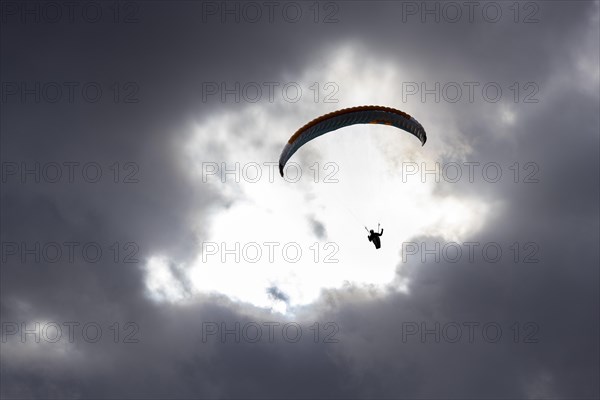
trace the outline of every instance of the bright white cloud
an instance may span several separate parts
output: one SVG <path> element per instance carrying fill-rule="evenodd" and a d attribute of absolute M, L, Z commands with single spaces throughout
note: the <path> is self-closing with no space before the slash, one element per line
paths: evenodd
<path fill-rule="evenodd" d="M 409 75 L 400 66 L 377 57 L 367 57 L 350 44 L 330 54 L 331 61 L 306 70 L 302 76 L 288 78 L 304 88 L 333 81 L 339 89 L 338 103 L 315 102 L 313 90 L 305 94 L 298 102 L 278 104 L 260 103 L 249 105 L 242 112 L 217 114 L 199 122 L 181 150 L 182 162 L 192 163 L 191 178 L 219 193 L 228 203 L 211 209 L 201 253 L 193 264 L 184 268 L 195 290 L 222 294 L 261 307 L 284 311 L 286 306 L 304 305 L 316 301 L 322 289 L 339 287 L 347 283 L 383 286 L 393 283 L 397 265 L 401 262 L 402 243 L 420 235 L 437 235 L 449 240 L 458 240 L 482 227 L 489 207 L 480 200 L 436 193 L 434 179 L 406 179 L 402 172 L 407 164 L 432 167 L 441 157 L 465 158 L 471 150 L 452 122 L 452 115 L 436 112 L 435 118 L 429 116 L 424 104 L 414 104 L 407 110 L 425 126 L 430 138 L 425 147 L 409 135 L 395 129 L 379 126 L 353 126 L 308 144 L 291 159 L 302 168 L 301 179 L 294 184 L 279 178 L 275 165 L 281 148 L 293 131 L 310 119 L 332 110 L 363 104 L 379 104 L 399 107 L 396 90 L 386 90 Z M 173 300 L 181 299 L 166 266 L 168 262 L 157 258 L 150 264 L 147 282 L 149 289 Z M 380 221 L 385 229 L 382 249 L 377 251 L 367 240 L 363 225 L 374 227 Z M 231 171 L 238 167 L 239 175 L 229 174 L 223 183 L 218 174 L 207 176 L 212 167 L 222 170 L 222 161 Z M 268 294 L 266 289 L 275 286 L 289 297 L 288 305 Z M 326 238 L 318 238 L 311 221 L 317 221 L 325 227 Z"/>

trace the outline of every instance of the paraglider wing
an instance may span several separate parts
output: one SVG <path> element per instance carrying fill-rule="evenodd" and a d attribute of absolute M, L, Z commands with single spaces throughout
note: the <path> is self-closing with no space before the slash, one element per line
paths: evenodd
<path fill-rule="evenodd" d="M 326 114 L 311 121 L 296 131 L 285 146 L 280 156 L 279 163 L 279 168 L 281 176 L 283 177 L 283 170 L 287 162 L 296 151 L 306 143 L 317 137 L 340 128 L 357 124 L 383 124 L 392 126 L 407 131 L 419 139 L 423 146 L 427 139 L 425 130 L 420 123 L 409 115 L 399 110 L 393 108 L 380 106 L 360 106 L 340 110 Z"/>

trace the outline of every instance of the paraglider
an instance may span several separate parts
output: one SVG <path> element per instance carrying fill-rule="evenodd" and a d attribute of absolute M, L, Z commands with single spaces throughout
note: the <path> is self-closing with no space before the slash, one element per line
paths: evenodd
<path fill-rule="evenodd" d="M 381 246 L 381 242 L 379 238 L 383 235 L 383 229 L 381 229 L 381 232 L 374 232 L 373 230 L 369 230 L 366 226 L 365 228 L 369 233 L 368 240 L 374 244 L 376 249 L 379 249 Z M 380 224 L 378 224 L 378 231 L 380 227 Z"/>
<path fill-rule="evenodd" d="M 426 133 L 422 125 L 415 119 L 408 114 L 396 109 L 388 107 L 368 105 L 348 108 L 329 113 L 319 117 L 309 122 L 296 131 L 290 138 L 281 153 L 279 160 L 279 170 L 282 177 L 284 176 L 284 168 L 287 162 L 298 149 L 308 142 L 320 136 L 347 126 L 358 124 L 378 124 L 389 125 L 405 131 L 419 139 L 422 145 L 426 144 L 427 138 Z M 383 229 L 379 232 L 375 232 L 364 227 L 369 233 L 368 240 L 374 244 L 376 249 L 381 248 L 381 242 L 380 238 L 383 233 Z"/>
<path fill-rule="evenodd" d="M 419 139 L 423 146 L 427 139 L 426 132 L 420 123 L 408 114 L 393 108 L 373 105 L 348 108 L 329 113 L 315 119 L 309 122 L 296 131 L 290 138 L 284 148 L 280 156 L 279 163 L 279 170 L 282 177 L 284 176 L 284 168 L 287 162 L 298 149 L 308 142 L 326 133 L 348 126 L 358 124 L 381 124 L 393 126 L 410 133 Z"/>

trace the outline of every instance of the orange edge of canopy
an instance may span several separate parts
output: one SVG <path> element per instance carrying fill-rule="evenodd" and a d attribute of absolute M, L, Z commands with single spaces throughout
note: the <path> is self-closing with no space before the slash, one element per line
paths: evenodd
<path fill-rule="evenodd" d="M 410 115 L 397 109 L 389 107 L 381 106 L 374 106 L 370 105 L 368 106 L 360 106 L 342 109 L 337 111 L 326 114 L 314 119 L 306 124 L 300 128 L 292 135 L 288 141 L 289 144 L 293 143 L 304 131 L 321 122 L 330 118 L 349 113 L 360 111 L 384 111 L 400 115 L 406 119 L 410 119 L 412 117 Z"/>

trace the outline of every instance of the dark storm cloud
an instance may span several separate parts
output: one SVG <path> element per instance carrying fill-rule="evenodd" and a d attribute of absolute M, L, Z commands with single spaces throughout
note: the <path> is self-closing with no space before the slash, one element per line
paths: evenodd
<path fill-rule="evenodd" d="M 92 344 L 77 331 L 73 344 L 21 342 L 19 333 L 2 343 L 1 397 L 65 398 L 297 397 L 394 397 L 451 398 L 598 397 L 598 183 L 598 94 L 582 91 L 577 55 L 598 53 L 598 27 L 588 20 L 599 11 L 596 2 L 536 2 L 538 23 L 515 23 L 507 2 L 500 3 L 505 17 L 498 22 L 421 22 L 419 15 L 403 18 L 404 2 L 337 2 L 336 23 L 312 23 L 308 3 L 300 3 L 307 18 L 295 24 L 279 18 L 273 23 L 220 23 L 218 16 L 202 22 L 202 3 L 139 2 L 138 22 L 132 23 L 22 23 L 13 19 L 3 20 L 0 64 L 2 83 L 69 82 L 99 84 L 104 94 L 96 104 L 81 97 L 54 103 L 14 97 L 2 101 L 1 154 L 3 166 L 62 164 L 62 181 L 37 183 L 31 173 L 23 184 L 16 174 L 1 183 L 1 232 L 3 247 L 0 312 L 4 331 L 21 323 L 78 322 L 78 329 L 91 322 L 103 327 L 102 341 Z M 432 113 L 449 113 L 473 150 L 471 160 L 500 162 L 504 167 L 533 160 L 540 168 L 540 183 L 441 183 L 441 192 L 477 195 L 490 203 L 501 200 L 502 206 L 469 241 L 500 243 L 504 253 L 501 262 L 435 262 L 414 257 L 398 267 L 398 278 L 410 279 L 409 294 L 376 295 L 368 288 L 349 287 L 325 292 L 318 303 L 295 311 L 304 334 L 298 342 L 287 341 L 278 329 L 273 343 L 268 342 L 268 323 L 290 321 L 215 295 L 188 300 L 185 304 L 156 303 L 146 295 L 144 266 L 154 254 L 168 254 L 174 263 L 184 265 L 195 257 L 209 215 L 197 212 L 222 203 L 219 193 L 188 178 L 173 146 L 190 121 L 203 121 L 208 115 L 241 110 L 247 104 L 202 99 L 202 83 L 287 81 L 347 42 L 356 45 L 366 57 L 393 59 L 415 73 L 414 81 L 496 81 L 507 87 L 515 81 L 538 83 L 539 104 L 516 104 L 515 125 L 501 125 L 496 106 L 479 101 L 472 105 L 426 102 Z M 413 335 L 402 341 L 406 327 L 436 324 L 497 323 L 503 330 L 502 340 L 491 344 L 478 335 L 474 343 L 439 341 Z M 539 263 L 513 263 L 511 245 L 535 242 Z M 59 244 L 64 256 L 56 262 L 51 254 L 20 253 L 37 245 Z M 94 184 L 80 173 L 85 163 L 98 163 L 102 177 Z M 516 322 L 522 334 L 531 333 L 523 325 L 532 322 L 537 343 L 512 340 Z M 74 182 L 68 182 L 66 162 L 77 163 Z M 248 339 L 256 325 L 262 327 L 262 339 L 255 343 Z M 324 226 L 315 218 L 311 225 L 317 237 L 324 235 Z M 311 326 L 318 321 L 321 335 L 315 343 Z M 8 242 L 18 245 L 15 255 L 6 255 Z M 438 238 L 413 238 L 432 247 Z M 75 261 L 70 262 L 66 243 L 73 243 Z M 174 265 L 170 270 L 185 283 L 183 271 Z M 274 287 L 270 294 L 285 301 L 285 294 Z M 510 140 L 498 135 L 498 130 L 509 130 Z M 432 142 L 445 132 L 429 132 Z M 340 87 L 340 97 L 355 89 Z M 221 329 L 237 330 L 241 339 Z M 98 248 L 103 252 L 97 260 L 92 251 Z M 121 336 L 114 341 L 114 322 Z M 324 342 L 329 333 L 338 342 Z M 322 8 L 319 19 L 332 11 Z M 532 10 L 521 9 L 520 19 Z"/>

